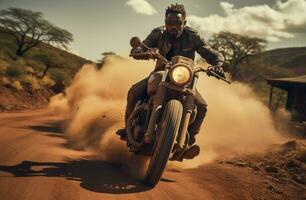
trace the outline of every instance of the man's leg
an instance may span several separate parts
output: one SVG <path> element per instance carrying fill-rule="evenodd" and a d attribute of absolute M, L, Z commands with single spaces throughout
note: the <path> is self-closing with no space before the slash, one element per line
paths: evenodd
<path fill-rule="evenodd" d="M 125 121 L 127 120 L 130 115 L 131 114 L 132 114 L 134 108 L 138 100 L 145 99 L 147 96 L 147 91 L 148 77 L 138 82 L 131 87 L 128 92 L 127 97 L 127 102 L 125 116 Z"/>
<path fill-rule="evenodd" d="M 143 99 L 147 97 L 147 85 L 148 77 L 140 81 L 133 85 L 132 86 L 129 90 L 127 96 L 127 102 L 125 114 L 125 123 L 132 112 L 138 100 Z M 120 135 L 121 139 L 125 140 L 126 136 L 126 131 L 124 127 L 123 129 L 119 129 L 116 133 L 118 135 Z"/>
<path fill-rule="evenodd" d="M 194 122 L 188 129 L 189 135 L 190 133 L 189 148 L 184 152 L 183 157 L 183 158 L 188 159 L 192 159 L 197 156 L 200 152 L 200 148 L 199 146 L 195 144 L 195 135 L 199 133 L 202 123 L 204 120 L 207 110 L 207 105 L 205 101 L 197 90 L 196 89 L 195 102 L 195 103 L 197 107 L 197 114 L 196 118 Z"/>
<path fill-rule="evenodd" d="M 189 145 L 191 145 L 195 143 L 195 135 L 199 133 L 200 129 L 206 115 L 207 109 L 207 105 L 205 101 L 201 95 L 198 91 L 199 90 L 196 90 L 195 101 L 195 103 L 197 107 L 197 114 L 196 118 L 194 122 L 188 129 L 188 131 L 190 135 L 190 140 Z"/>

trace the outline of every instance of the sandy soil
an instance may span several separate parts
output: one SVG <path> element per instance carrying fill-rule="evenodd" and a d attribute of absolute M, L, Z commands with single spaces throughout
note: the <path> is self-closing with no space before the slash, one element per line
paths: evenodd
<path fill-rule="evenodd" d="M 14 88 L 5 87 L 0 85 L 0 112 L 12 111 L 17 110 L 32 110 L 46 107 L 47 104 L 48 106 L 49 99 L 54 95 L 54 91 L 50 89 L 43 89 L 32 92 L 32 91 L 28 89 L 21 90 L 17 90 Z"/>
<path fill-rule="evenodd" d="M 141 182 L 124 170 L 122 166 L 95 159 L 92 155 L 83 151 L 77 151 L 70 149 L 60 127 L 62 119 L 47 110 L 39 110 L 10 113 L 0 113 L 0 200 L 19 199 L 59 199 L 63 200 L 80 199 L 207 199 L 215 199 L 219 200 L 228 199 L 306 199 L 304 184 L 293 182 L 282 182 L 256 168 L 249 167 L 245 165 L 234 164 L 230 161 L 214 162 L 195 169 L 179 170 L 172 168 L 167 168 L 159 184 L 154 188 L 145 187 Z"/>

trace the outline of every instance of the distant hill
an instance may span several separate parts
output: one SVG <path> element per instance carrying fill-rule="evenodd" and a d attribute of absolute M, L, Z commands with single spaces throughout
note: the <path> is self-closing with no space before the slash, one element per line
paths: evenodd
<path fill-rule="evenodd" d="M 242 76 L 241 79 L 243 81 L 249 81 L 249 80 L 253 81 L 252 78 L 259 80 L 272 77 L 291 76 L 306 74 L 306 47 L 301 47 L 297 48 L 288 48 L 276 49 L 263 52 L 257 55 L 251 56 L 242 63 L 239 67 Z M 252 75 L 248 73 L 252 72 L 253 76 L 254 77 L 248 77 Z"/>
<path fill-rule="evenodd" d="M 256 92 L 262 100 L 266 103 L 268 102 L 269 92 L 269 87 L 266 82 L 266 79 L 270 78 L 287 77 L 292 77 L 306 74 L 306 47 L 298 47 L 296 48 L 284 48 L 265 51 L 257 55 L 251 56 L 244 60 L 239 66 L 239 81 L 246 83 L 253 87 Z M 285 94 L 281 91 L 278 91 L 279 94 Z"/>
<path fill-rule="evenodd" d="M 7 71 L 14 68 L 18 68 L 23 71 L 23 67 L 32 68 L 33 73 L 38 76 L 42 75 L 47 66 L 50 67 L 48 71 L 47 76 L 51 78 L 56 82 L 61 82 L 65 84 L 65 85 L 69 84 L 73 77 L 80 68 L 86 63 L 92 63 L 92 61 L 83 58 L 79 56 L 66 51 L 44 43 L 42 43 L 27 52 L 21 57 L 16 56 L 15 52 L 16 48 L 13 37 L 6 34 L 0 33 L 0 72 L 2 71 L 0 75 L 4 76 L 5 72 L 2 72 L 5 70 Z"/>
<path fill-rule="evenodd" d="M 46 106 L 51 96 L 64 90 L 67 85 L 69 85 L 74 76 L 85 63 L 92 63 L 92 61 L 86 59 L 50 45 L 43 43 L 39 44 L 39 46 L 32 48 L 21 57 L 15 55 L 16 47 L 13 37 L 6 34 L 0 33 L 0 111 L 27 109 L 34 109 Z"/>
<path fill-rule="evenodd" d="M 290 69 L 291 70 L 298 74 L 305 74 L 306 72 L 306 47 L 298 47 L 294 48 L 286 48 L 276 49 L 268 51 L 266 51 L 256 56 L 263 60 L 263 64 L 264 63 L 268 66 L 277 66 Z"/>

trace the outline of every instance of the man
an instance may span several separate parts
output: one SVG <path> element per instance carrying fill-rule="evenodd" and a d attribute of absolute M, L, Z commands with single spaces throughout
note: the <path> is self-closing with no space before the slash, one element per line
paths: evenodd
<path fill-rule="evenodd" d="M 195 30 L 187 26 L 186 25 L 186 14 L 184 6 L 179 4 L 175 4 L 168 7 L 165 14 L 165 25 L 154 29 L 143 42 L 146 45 L 151 48 L 155 48 L 159 53 L 170 61 L 172 57 L 177 55 L 184 56 L 193 60 L 195 57 L 195 52 L 199 53 L 209 64 L 213 65 L 215 70 L 219 75 L 224 76 L 224 73 L 221 67 L 223 63 L 223 57 L 217 52 L 209 47 L 205 42 L 198 34 Z M 184 154 L 184 158 L 191 159 L 198 155 L 200 150 L 198 145 L 195 145 L 195 136 L 200 130 L 200 128 L 206 114 L 207 109 L 207 105 L 205 101 L 196 90 L 195 101 L 198 111 L 195 121 L 188 129 L 190 136 L 189 149 Z M 139 99 L 144 99 L 147 95 L 147 86 L 148 78 L 145 78 L 131 87 L 128 93 L 127 102 L 127 106 L 125 116 L 125 121 L 133 111 L 135 105 Z M 134 56 L 135 59 L 145 59 L 154 58 L 154 50 L 145 57 L 142 55 Z M 154 71 L 164 70 L 164 66 L 158 59 Z M 117 134 L 124 138 L 126 135 L 125 129 L 121 129 L 116 132 Z M 132 52 L 136 51 L 132 48 Z"/>

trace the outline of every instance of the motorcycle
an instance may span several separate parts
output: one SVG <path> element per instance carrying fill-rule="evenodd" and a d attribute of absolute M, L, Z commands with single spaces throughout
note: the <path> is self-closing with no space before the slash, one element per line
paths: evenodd
<path fill-rule="evenodd" d="M 157 52 L 155 55 L 165 66 L 164 71 L 155 72 L 149 77 L 147 90 L 148 98 L 143 100 L 139 100 L 135 106 L 133 111 L 126 121 L 126 128 L 127 136 L 126 140 L 129 151 L 150 157 L 149 164 L 144 177 L 144 182 L 149 185 L 154 186 L 157 184 L 161 177 L 168 161 L 182 161 L 184 152 L 189 148 L 188 144 L 189 140 L 188 126 L 194 122 L 197 114 L 197 110 L 194 99 L 197 83 L 200 72 L 204 72 L 208 75 L 224 81 L 230 84 L 230 82 L 209 67 L 205 69 L 201 67 L 195 67 L 193 60 L 182 56 L 174 56 L 170 62 Z M 134 37 L 130 40 L 131 46 L 135 49 L 141 47 L 146 49 L 146 52 L 130 53 L 130 57 L 148 54 L 151 49 L 141 42 L 138 37 Z"/>

